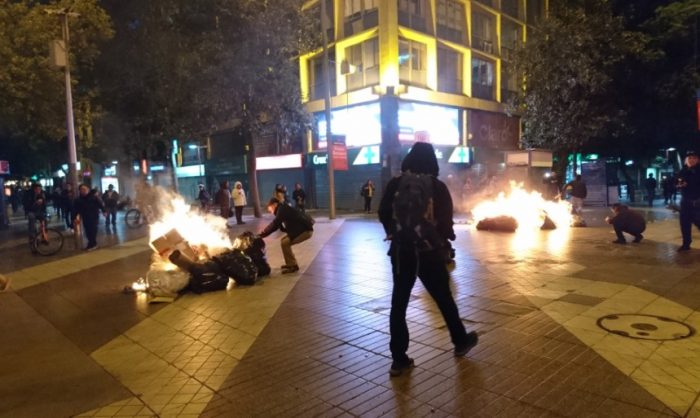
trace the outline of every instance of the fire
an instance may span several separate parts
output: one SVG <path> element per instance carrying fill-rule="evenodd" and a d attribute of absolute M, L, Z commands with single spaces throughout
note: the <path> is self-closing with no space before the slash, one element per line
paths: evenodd
<path fill-rule="evenodd" d="M 572 223 L 571 207 L 570 203 L 565 201 L 549 201 L 543 198 L 539 192 L 533 191 L 529 192 L 524 189 L 522 183 L 510 181 L 511 190 L 507 195 L 503 192 L 499 193 L 496 199 L 482 202 L 472 209 L 473 218 L 475 223 L 488 218 L 494 218 L 500 216 L 506 216 L 514 218 L 518 224 L 518 232 L 525 231 L 540 230 L 547 216 L 552 220 L 557 227 L 567 227 Z"/>

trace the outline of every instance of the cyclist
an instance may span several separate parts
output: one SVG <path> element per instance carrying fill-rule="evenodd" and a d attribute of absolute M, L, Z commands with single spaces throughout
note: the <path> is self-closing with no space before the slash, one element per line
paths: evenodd
<path fill-rule="evenodd" d="M 47 212 L 46 204 L 47 206 L 46 196 L 42 189 L 42 185 L 38 183 L 34 183 L 31 188 L 31 190 L 26 193 L 25 197 L 24 206 L 28 221 L 28 234 L 29 242 L 32 243 L 37 233 L 36 224 L 36 220 L 44 221 L 46 220 Z"/>

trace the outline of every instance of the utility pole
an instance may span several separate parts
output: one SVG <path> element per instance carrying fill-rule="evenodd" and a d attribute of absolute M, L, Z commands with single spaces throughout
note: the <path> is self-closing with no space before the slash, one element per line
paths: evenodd
<path fill-rule="evenodd" d="M 321 19 L 323 50 L 323 68 L 324 90 L 324 101 L 326 124 L 327 162 L 329 193 L 329 219 L 335 219 L 336 215 L 335 198 L 334 172 L 333 155 L 333 144 L 331 124 L 331 99 L 330 78 L 328 61 L 329 61 L 328 49 L 327 24 L 326 19 L 327 13 L 326 8 L 326 0 L 321 0 Z"/>
<path fill-rule="evenodd" d="M 70 67 L 69 46 L 70 41 L 68 17 L 79 17 L 78 13 L 71 12 L 66 8 L 54 10 L 46 10 L 47 13 L 57 15 L 61 18 L 64 63 L 66 108 L 66 119 L 68 147 L 69 169 L 68 181 L 73 184 L 76 189 L 79 184 L 79 180 L 77 162 L 77 151 L 75 135 L 72 94 Z"/>

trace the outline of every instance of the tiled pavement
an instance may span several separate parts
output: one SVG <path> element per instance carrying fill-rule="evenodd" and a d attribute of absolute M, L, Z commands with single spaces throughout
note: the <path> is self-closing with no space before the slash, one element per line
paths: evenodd
<path fill-rule="evenodd" d="M 447 331 L 434 304 L 418 283 L 408 313 L 412 341 L 409 351 L 418 366 L 407 376 L 389 379 L 388 322 L 391 286 L 390 269 L 380 226 L 373 219 L 318 220 L 314 237 L 296 250 L 304 270 L 295 276 L 281 276 L 278 269 L 258 286 L 202 295 L 185 295 L 170 305 L 149 305 L 136 296 L 119 294 L 120 288 L 145 272 L 150 258 L 143 239 L 34 266 L 17 262 L 12 292 L 0 294 L 0 417 L 89 416 L 459 416 L 587 416 L 616 417 L 677 416 L 700 417 L 700 341 L 697 337 L 664 341 L 633 339 L 604 331 L 595 322 L 604 315 L 642 313 L 664 316 L 700 328 L 700 249 L 683 255 L 674 253 L 679 236 L 676 220 L 651 223 L 641 245 L 613 246 L 611 231 L 592 219 L 592 227 L 536 233 L 530 236 L 477 232 L 461 224 L 457 228 L 457 265 L 452 275 L 454 293 L 467 328 L 480 331 L 481 342 L 466 358 L 454 359 Z M 672 337 L 676 328 L 664 334 L 668 321 L 657 322 L 658 330 L 632 322 L 650 336 Z M 273 266 L 282 264 L 278 241 L 268 240 L 268 255 Z M 254 221 L 245 228 L 258 229 Z M 591 212 L 590 219 L 603 215 Z"/>

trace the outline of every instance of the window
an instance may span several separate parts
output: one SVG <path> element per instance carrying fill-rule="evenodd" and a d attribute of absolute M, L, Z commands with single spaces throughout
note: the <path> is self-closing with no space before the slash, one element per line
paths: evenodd
<path fill-rule="evenodd" d="M 472 96 L 483 99 L 492 100 L 494 99 L 494 63 L 480 58 L 472 58 Z"/>
<path fill-rule="evenodd" d="M 464 43 L 465 39 L 465 16 L 464 5 L 460 2 L 453 0 L 437 0 L 436 4 L 437 32 L 438 37 L 459 43 Z"/>
<path fill-rule="evenodd" d="M 379 84 L 379 52 L 378 39 L 375 38 L 346 48 L 345 53 L 349 71 L 346 75 L 347 85 L 347 91 L 354 90 L 369 86 Z"/>
<path fill-rule="evenodd" d="M 333 0 L 326 0 L 326 9 L 325 24 L 327 28 L 327 37 L 329 41 L 334 41 L 334 19 L 332 18 L 333 14 Z M 321 33 L 322 27 L 321 19 L 319 18 L 321 15 L 321 7 L 320 2 L 308 10 L 309 13 L 317 17 L 313 20 L 315 28 L 312 33 Z"/>
<path fill-rule="evenodd" d="M 400 76 L 400 80 L 415 85 L 425 86 L 427 82 L 427 74 L 426 70 L 427 58 L 427 50 L 426 45 L 413 41 L 401 39 L 399 42 L 399 54 Z"/>
<path fill-rule="evenodd" d="M 473 11 L 472 16 L 472 35 L 473 47 L 484 52 L 491 54 L 495 53 L 496 36 L 495 31 L 495 17 L 492 15 L 485 12 Z"/>
<path fill-rule="evenodd" d="M 501 35 L 502 43 L 502 50 L 501 52 L 504 59 L 511 60 L 513 52 L 522 41 L 522 26 L 508 19 L 502 19 L 502 31 Z"/>
<path fill-rule="evenodd" d="M 309 99 L 314 100 L 323 99 L 325 94 L 325 85 L 323 75 L 323 56 L 319 54 L 319 56 L 309 60 L 309 72 L 308 70 L 309 78 Z M 335 68 L 331 60 L 334 55 L 335 57 L 334 49 L 329 49 L 329 74 L 331 90 L 331 96 L 336 96 L 336 73 Z"/>
<path fill-rule="evenodd" d="M 502 61 L 501 70 L 501 98 L 502 102 L 506 102 L 512 97 L 517 96 L 518 88 L 517 79 L 516 75 L 510 67 L 508 63 Z"/>
<path fill-rule="evenodd" d="M 440 46 L 437 51 L 438 65 L 438 91 L 457 94 L 462 94 L 462 54 L 449 48 Z"/>
<path fill-rule="evenodd" d="M 544 7 L 543 0 L 526 0 L 527 12 L 527 24 L 537 24 L 544 16 Z"/>
<path fill-rule="evenodd" d="M 503 13 L 515 18 L 523 20 L 521 5 L 521 0 L 501 0 L 501 6 Z"/>
<path fill-rule="evenodd" d="M 378 12 L 379 0 L 345 0 L 344 19 L 344 36 L 346 37 L 363 31 L 369 28 L 376 27 L 378 24 Z"/>
<path fill-rule="evenodd" d="M 427 0 L 398 0 L 399 24 L 419 31 L 429 33 L 428 29 L 430 26 L 428 23 L 429 10 Z"/>
<path fill-rule="evenodd" d="M 495 0 L 477 0 L 481 3 L 485 5 L 490 7 L 495 8 Z"/>

